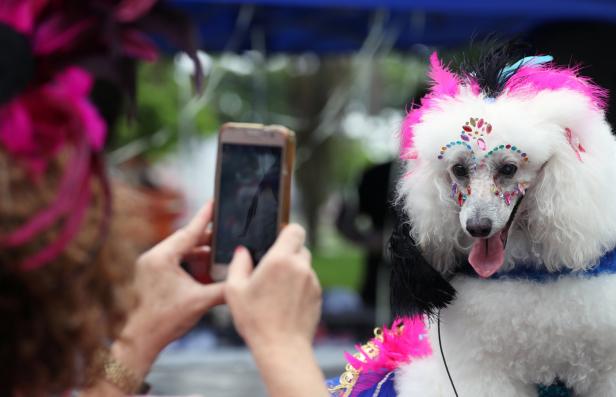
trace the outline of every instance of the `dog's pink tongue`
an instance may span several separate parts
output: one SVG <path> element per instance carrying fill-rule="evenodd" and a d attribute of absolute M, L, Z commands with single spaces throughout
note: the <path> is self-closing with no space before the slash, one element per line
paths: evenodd
<path fill-rule="evenodd" d="M 479 276 L 485 278 L 489 277 L 500 269 L 504 262 L 504 246 L 499 233 L 497 233 L 488 239 L 476 239 L 472 247 L 468 260 L 476 272 Z"/>

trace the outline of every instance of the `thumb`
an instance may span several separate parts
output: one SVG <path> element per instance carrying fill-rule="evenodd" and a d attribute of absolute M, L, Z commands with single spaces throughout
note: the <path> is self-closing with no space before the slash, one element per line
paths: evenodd
<path fill-rule="evenodd" d="M 240 283 L 244 281 L 252 274 L 253 270 L 253 266 L 252 259 L 249 252 L 245 247 L 239 246 L 235 251 L 233 258 L 229 266 L 227 278 L 227 283 L 232 284 Z"/>

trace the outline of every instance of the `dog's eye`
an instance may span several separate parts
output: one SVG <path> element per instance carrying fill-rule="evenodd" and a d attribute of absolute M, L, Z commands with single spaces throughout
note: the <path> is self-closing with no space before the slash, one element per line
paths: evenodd
<path fill-rule="evenodd" d="M 460 177 L 465 177 L 468 175 L 468 171 L 466 167 L 464 165 L 460 164 L 457 164 L 452 167 L 452 171 L 455 176 Z"/>
<path fill-rule="evenodd" d="M 504 176 L 508 176 L 510 177 L 514 175 L 517 171 L 517 166 L 516 166 L 512 164 L 505 164 L 499 169 L 499 173 Z"/>

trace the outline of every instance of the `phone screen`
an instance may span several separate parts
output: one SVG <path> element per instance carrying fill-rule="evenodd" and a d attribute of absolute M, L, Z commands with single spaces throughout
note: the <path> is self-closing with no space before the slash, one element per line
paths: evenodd
<path fill-rule="evenodd" d="M 235 249 L 239 245 L 245 246 L 250 251 L 255 265 L 257 264 L 274 242 L 277 236 L 281 179 L 282 147 L 276 146 L 234 144 L 222 143 L 217 219 L 215 263 L 230 263 Z"/>

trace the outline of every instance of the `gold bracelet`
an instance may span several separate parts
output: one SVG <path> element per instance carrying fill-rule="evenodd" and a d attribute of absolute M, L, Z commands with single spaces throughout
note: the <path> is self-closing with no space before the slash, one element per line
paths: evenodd
<path fill-rule="evenodd" d="M 100 350 L 97 355 L 97 360 L 102 373 L 102 378 L 115 386 L 124 393 L 131 395 L 142 391 L 143 385 L 140 379 L 136 374 L 113 357 L 108 351 Z"/>

